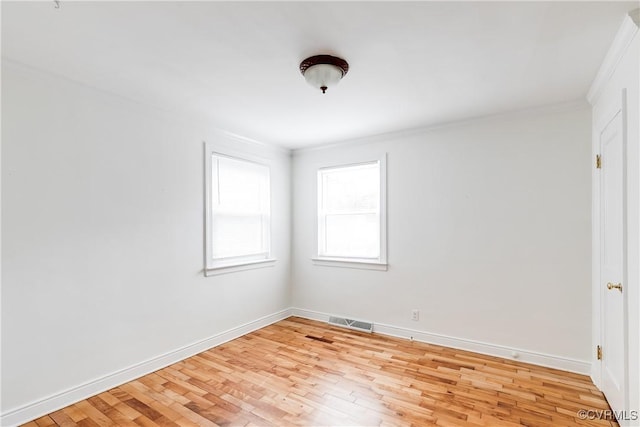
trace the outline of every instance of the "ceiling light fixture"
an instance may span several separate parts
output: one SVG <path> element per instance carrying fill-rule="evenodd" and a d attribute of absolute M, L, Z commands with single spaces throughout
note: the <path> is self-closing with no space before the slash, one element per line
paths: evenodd
<path fill-rule="evenodd" d="M 303 60 L 300 65 L 300 70 L 307 82 L 311 85 L 325 93 L 330 86 L 335 85 L 346 75 L 349 69 L 348 63 L 344 60 L 340 58 L 328 55 L 316 55 Z"/>

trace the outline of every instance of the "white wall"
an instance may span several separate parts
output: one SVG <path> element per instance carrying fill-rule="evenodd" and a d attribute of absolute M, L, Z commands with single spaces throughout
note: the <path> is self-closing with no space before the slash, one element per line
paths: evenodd
<path fill-rule="evenodd" d="M 287 151 L 236 140 L 198 123 L 194 123 L 62 79 L 3 62 L 2 77 L 2 242 L 2 409 L 3 413 L 237 327 L 293 306 L 320 312 L 347 315 L 380 323 L 584 361 L 590 356 L 590 147 L 590 116 L 587 108 L 546 110 L 483 120 L 433 130 L 380 137 L 338 147 L 295 152 L 293 168 Z M 217 141 L 223 146 L 268 158 L 273 162 L 273 252 L 278 261 L 275 267 L 204 278 L 203 273 L 203 141 Z M 388 152 L 388 188 L 389 272 L 313 266 L 310 259 L 314 252 L 316 167 L 342 162 L 347 156 Z M 413 307 L 422 310 L 419 323 L 409 320 Z M 294 266 L 288 263 L 292 236 Z"/>
<path fill-rule="evenodd" d="M 3 62 L 2 77 L 2 408 L 3 413 L 215 335 L 235 327 L 290 307 L 290 157 L 288 151 L 233 140 L 198 123 L 189 123 L 162 112 L 52 76 Z M 212 141 L 272 160 L 272 202 L 273 254 L 278 260 L 274 267 L 204 278 L 203 271 L 203 141 Z"/>
<path fill-rule="evenodd" d="M 293 306 L 306 310 L 347 316 L 399 327 L 540 353 L 583 362 L 587 372 L 590 355 L 590 112 L 586 105 L 503 116 L 428 131 L 382 136 L 342 146 L 294 152 L 293 170 L 294 227 L 293 234 Z M 317 168 L 383 152 L 388 152 L 388 272 L 317 266 L 311 263 L 314 247 Z M 413 308 L 421 310 L 419 322 L 412 321 L 410 315 Z"/>

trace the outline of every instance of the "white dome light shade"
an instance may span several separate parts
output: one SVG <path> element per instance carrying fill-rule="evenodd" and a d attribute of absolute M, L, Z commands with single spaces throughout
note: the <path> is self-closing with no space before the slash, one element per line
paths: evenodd
<path fill-rule="evenodd" d="M 307 82 L 312 86 L 321 90 L 324 94 L 328 88 L 337 84 L 348 71 L 348 66 L 347 62 L 339 58 L 328 55 L 318 55 L 305 59 L 300 65 L 300 69 Z"/>
<path fill-rule="evenodd" d="M 335 66 L 327 64 L 319 64 L 310 67 L 305 71 L 304 76 L 307 82 L 313 87 L 321 89 L 324 93 L 328 87 L 336 85 L 341 79 L 343 75 L 342 70 Z"/>

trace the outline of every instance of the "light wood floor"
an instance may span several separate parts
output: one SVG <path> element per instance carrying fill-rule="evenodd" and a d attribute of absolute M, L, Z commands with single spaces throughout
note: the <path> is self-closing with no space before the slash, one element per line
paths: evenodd
<path fill-rule="evenodd" d="M 43 426 L 90 426 L 129 425 L 152 426 L 340 426 L 421 426 L 430 425 L 453 426 L 513 426 L 618 425 L 606 420 L 579 420 L 578 410 L 608 410 L 607 402 L 588 377 L 483 355 L 372 334 L 366 334 L 328 326 L 323 323 L 292 317 L 93 397 L 26 424 L 30 427 Z"/>

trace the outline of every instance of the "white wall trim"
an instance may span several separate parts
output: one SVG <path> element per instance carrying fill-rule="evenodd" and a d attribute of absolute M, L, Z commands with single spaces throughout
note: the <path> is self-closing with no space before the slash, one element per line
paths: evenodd
<path fill-rule="evenodd" d="M 590 88 L 587 95 L 588 102 L 593 105 L 597 102 L 606 84 L 611 78 L 628 47 L 639 28 L 638 19 L 640 8 L 628 13 L 625 17 L 602 63 Z"/>
<path fill-rule="evenodd" d="M 207 350 L 284 319 L 291 317 L 291 309 L 285 309 L 232 328 L 200 341 L 152 358 L 96 379 L 49 396 L 17 408 L 11 409 L 0 415 L 0 426 L 11 426 L 25 423 L 89 397 L 118 386 Z"/>
<path fill-rule="evenodd" d="M 226 274 L 242 271 L 263 268 L 273 267 L 277 260 L 273 258 L 266 259 L 249 261 L 233 264 L 216 266 L 216 267 L 205 268 L 204 273 L 205 277 L 209 277 L 217 275 Z"/>
<path fill-rule="evenodd" d="M 352 259 L 346 260 L 342 259 L 322 258 L 311 258 L 312 263 L 318 266 L 329 267 L 348 268 L 368 270 L 387 271 L 388 269 L 388 264 L 385 262 L 377 262 L 355 261 Z"/>
<path fill-rule="evenodd" d="M 284 155 L 290 158 L 291 154 L 291 149 L 270 142 L 266 142 L 260 141 L 247 137 L 228 131 L 221 129 L 217 128 L 217 131 L 222 135 L 226 137 L 235 141 L 245 143 L 251 146 L 258 147 L 262 149 L 266 149 L 271 151 L 274 153 Z"/>
<path fill-rule="evenodd" d="M 373 332 L 385 335 L 402 338 L 474 352 L 532 364 L 586 375 L 590 374 L 592 364 L 588 361 L 580 360 L 526 350 L 455 337 L 373 322 L 374 324 Z M 291 315 L 314 320 L 327 322 L 330 314 L 298 308 L 291 308 Z M 517 359 L 512 356 L 513 352 L 518 354 Z"/>
<path fill-rule="evenodd" d="M 590 106 L 582 99 L 577 100 L 502 112 L 463 119 L 444 122 L 412 128 L 374 134 L 349 139 L 339 140 L 291 150 L 291 156 L 301 155 L 310 152 L 341 147 L 355 146 L 379 142 L 383 142 L 393 139 L 397 139 L 441 130 L 461 127 L 490 122 L 497 120 L 514 119 L 521 117 L 530 117 L 533 115 L 540 115 L 557 113 L 577 110 L 586 109 Z"/>

